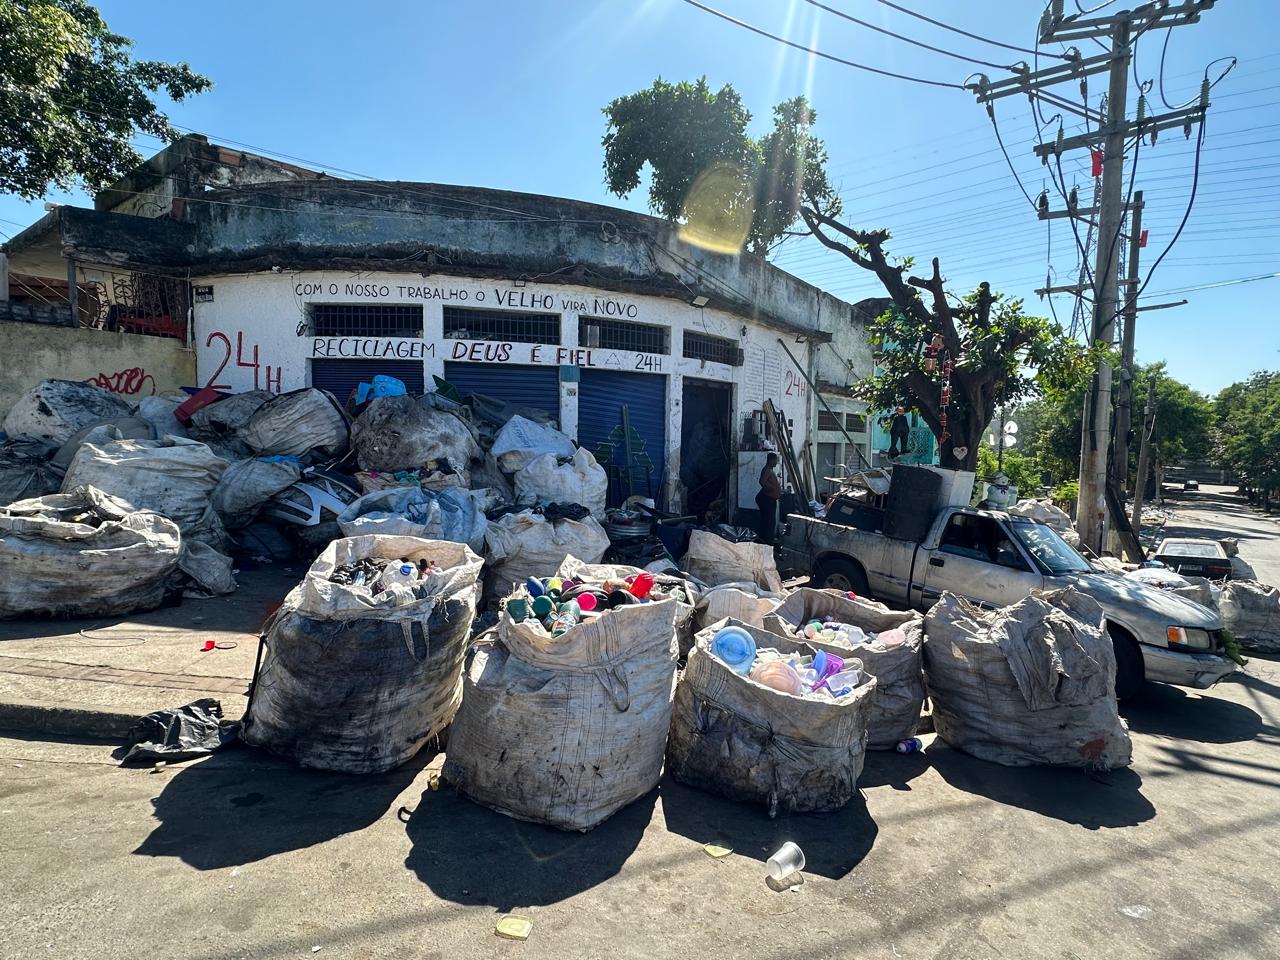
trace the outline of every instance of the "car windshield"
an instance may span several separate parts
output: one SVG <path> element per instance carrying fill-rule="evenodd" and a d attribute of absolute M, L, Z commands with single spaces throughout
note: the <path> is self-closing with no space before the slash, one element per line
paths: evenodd
<path fill-rule="evenodd" d="M 1199 543 L 1192 541 L 1173 541 L 1163 544 L 1157 555 L 1193 558 L 1217 559 L 1222 557 L 1223 553 L 1216 544 L 1208 543 Z"/>
<path fill-rule="evenodd" d="M 1010 526 L 1014 534 L 1047 573 L 1057 575 L 1079 572 L 1089 572 L 1091 568 L 1088 562 L 1059 535 L 1052 527 L 1031 521 L 1015 521 Z"/>

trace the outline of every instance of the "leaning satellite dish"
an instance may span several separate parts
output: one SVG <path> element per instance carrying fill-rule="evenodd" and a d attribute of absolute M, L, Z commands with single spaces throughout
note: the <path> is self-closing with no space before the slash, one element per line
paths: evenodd
<path fill-rule="evenodd" d="M 1005 448 L 1010 448 L 1016 445 L 1017 441 L 1017 437 L 1011 434 L 1005 434 L 1003 438 L 1003 444 Z"/>
<path fill-rule="evenodd" d="M 1013 421 L 1009 421 L 1005 423 L 1003 430 L 1007 434 L 1012 435 L 1017 433 L 1019 428 L 1017 423 Z"/>

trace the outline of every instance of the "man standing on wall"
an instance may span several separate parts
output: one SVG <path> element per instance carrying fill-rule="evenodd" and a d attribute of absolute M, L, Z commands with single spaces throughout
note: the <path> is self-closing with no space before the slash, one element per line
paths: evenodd
<path fill-rule="evenodd" d="M 908 452 L 909 446 L 910 425 L 903 406 L 899 405 L 895 409 L 891 419 L 890 432 L 890 447 L 887 454 L 892 460 Z"/>
<path fill-rule="evenodd" d="M 758 536 L 762 542 L 773 544 L 776 538 L 778 501 L 783 497 L 782 484 L 776 472 L 776 468 L 779 462 L 779 454 L 771 452 L 767 456 L 765 465 L 761 472 L 759 480 L 761 489 L 756 496 L 756 502 L 760 515 L 758 530 Z"/>

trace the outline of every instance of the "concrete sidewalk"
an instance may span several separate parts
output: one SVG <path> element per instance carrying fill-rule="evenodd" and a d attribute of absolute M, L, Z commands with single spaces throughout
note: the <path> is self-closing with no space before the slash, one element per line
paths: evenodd
<path fill-rule="evenodd" d="M 0 729 L 119 739 L 140 715 L 207 696 L 221 700 L 226 716 L 239 719 L 245 708 L 261 624 L 302 576 L 306 565 L 296 564 L 238 573 L 239 590 L 228 596 L 203 600 L 186 599 L 179 605 L 127 616 L 68 620 L 0 620 Z M 211 652 L 201 651 L 209 639 L 220 645 Z"/>

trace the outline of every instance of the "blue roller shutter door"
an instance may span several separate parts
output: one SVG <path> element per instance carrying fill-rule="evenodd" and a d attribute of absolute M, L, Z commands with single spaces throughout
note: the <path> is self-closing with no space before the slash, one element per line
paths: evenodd
<path fill-rule="evenodd" d="M 595 453 L 600 444 L 609 442 L 614 428 L 622 423 L 622 405 L 628 406 L 630 425 L 644 440 L 644 449 L 653 465 L 649 480 L 653 497 L 661 503 L 663 485 L 665 481 L 665 444 L 667 420 L 666 377 L 605 370 L 583 369 L 579 386 L 578 443 Z M 625 463 L 625 449 L 620 443 L 615 450 L 613 463 L 620 466 Z M 611 482 L 611 500 L 617 500 L 626 490 L 618 490 L 616 483 Z"/>
<path fill-rule="evenodd" d="M 421 360 L 355 359 L 316 358 L 311 361 L 311 386 L 329 391 L 344 406 L 360 382 L 370 382 L 372 377 L 379 375 L 395 377 L 404 383 L 409 394 L 417 396 L 424 394 L 424 368 Z"/>
<path fill-rule="evenodd" d="M 444 378 L 457 389 L 463 397 L 470 393 L 484 394 L 509 403 L 545 411 L 559 422 L 560 414 L 558 368 L 551 366 L 505 365 L 474 363 L 446 362 L 444 366 Z"/>

